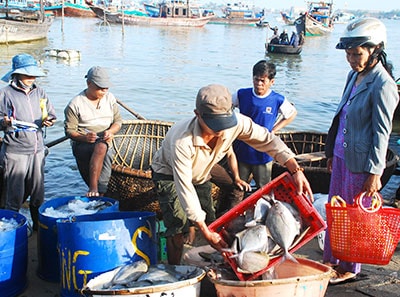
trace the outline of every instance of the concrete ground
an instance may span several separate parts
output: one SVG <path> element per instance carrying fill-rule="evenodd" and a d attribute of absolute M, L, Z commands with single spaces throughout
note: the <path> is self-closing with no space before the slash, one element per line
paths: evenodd
<path fill-rule="evenodd" d="M 399 296 L 400 282 L 400 246 L 398 246 L 394 255 L 390 263 L 385 266 L 363 265 L 362 270 L 362 279 L 358 281 L 334 286 L 328 286 L 325 297 L 363 297 L 367 296 L 376 297 L 395 297 Z M 59 284 L 45 281 L 39 278 L 36 273 L 38 265 L 37 246 L 37 233 L 35 232 L 29 239 L 28 278 L 28 285 L 24 292 L 17 297 L 61 297 Z M 321 261 L 322 255 L 322 251 L 319 249 L 317 240 L 313 239 L 294 254 L 298 257 L 305 257 L 312 260 Z M 207 293 L 202 293 L 202 297 L 212 297 L 212 293 L 208 289 Z"/>

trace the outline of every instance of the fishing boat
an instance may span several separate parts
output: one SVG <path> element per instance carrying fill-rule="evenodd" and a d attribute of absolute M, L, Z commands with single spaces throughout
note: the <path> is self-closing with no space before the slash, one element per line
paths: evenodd
<path fill-rule="evenodd" d="M 0 44 L 6 44 L 38 40 L 46 38 L 54 18 L 45 14 L 43 4 L 40 11 L 23 9 L 28 6 L 22 6 L 21 8 L 11 7 L 8 6 L 8 1 L 6 1 L 6 5 L 0 9 L 1 16 L 0 17 Z"/>
<path fill-rule="evenodd" d="M 207 23 L 208 23 L 213 16 L 203 14 L 203 10 L 196 6 L 189 5 L 189 2 L 184 2 L 180 0 L 173 0 L 169 2 L 164 2 L 159 4 L 159 17 L 151 17 L 146 13 L 135 11 L 132 12 L 128 11 L 122 11 L 112 12 L 98 6 L 90 5 L 89 6 L 96 14 L 100 18 L 113 23 L 122 23 L 130 25 L 139 25 L 162 26 L 200 27 L 202 27 Z"/>
<path fill-rule="evenodd" d="M 256 24 L 257 27 L 262 27 L 260 28 L 267 27 L 269 26 L 269 22 L 263 18 L 261 18 Z"/>
<path fill-rule="evenodd" d="M 89 7 L 85 2 L 81 3 L 79 3 L 63 2 L 64 15 L 68 17 L 96 17 L 96 15 Z"/>
<path fill-rule="evenodd" d="M 150 3 L 143 3 L 143 5 L 147 14 L 151 17 L 159 17 L 160 15 L 160 10 L 158 6 L 158 5 Z"/>
<path fill-rule="evenodd" d="M 355 19 L 355 15 L 351 13 L 343 11 L 336 11 L 333 15 L 333 23 L 336 24 L 345 24 L 354 19 Z"/>
<path fill-rule="evenodd" d="M 330 2 L 308 2 L 308 8 L 307 12 L 301 14 L 295 21 L 296 29 L 298 33 L 304 32 L 305 36 L 318 36 L 325 35 L 332 32 L 334 27 L 333 26 L 332 11 L 333 5 L 332 1 Z"/>
<path fill-rule="evenodd" d="M 260 20 L 259 18 L 242 18 L 222 17 L 213 17 L 210 23 L 216 24 L 235 25 L 246 25 L 257 26 Z"/>
<path fill-rule="evenodd" d="M 232 5 L 228 3 L 227 6 L 222 9 L 222 16 L 214 16 L 210 22 L 216 24 L 239 25 L 255 25 L 259 24 L 261 19 L 263 16 L 262 14 L 258 15 L 255 14 L 253 9 L 248 6 L 241 3 L 235 3 Z"/>
<path fill-rule="evenodd" d="M 282 19 L 286 25 L 294 25 L 295 19 L 294 17 L 285 12 L 281 12 L 280 14 L 281 14 Z"/>
<path fill-rule="evenodd" d="M 103 7 L 95 5 L 92 2 L 86 1 L 86 3 L 91 10 L 92 10 L 96 17 L 101 19 L 109 23 L 118 23 L 120 22 L 120 18 L 121 12 L 120 12 Z"/>
<path fill-rule="evenodd" d="M 297 17 L 300 13 L 305 11 L 305 8 L 295 7 L 292 6 L 289 11 L 289 12 L 284 11 L 280 12 L 282 19 L 286 25 L 294 25 Z"/>
<path fill-rule="evenodd" d="M 159 10 L 158 16 L 151 17 L 128 15 L 124 15 L 124 21 L 126 24 L 139 25 L 164 26 L 196 27 L 202 27 L 208 23 L 214 15 L 211 15 L 203 9 L 196 5 L 190 4 L 189 0 L 185 1 L 181 0 L 170 0 L 172 1 L 162 2 L 158 4 Z"/>
<path fill-rule="evenodd" d="M 125 9 L 121 9 L 117 6 L 106 6 L 94 5 L 92 1 L 90 0 L 85 0 L 87 6 L 92 10 L 96 17 L 97 17 L 101 19 L 110 23 L 122 23 L 122 18 L 125 16 L 133 15 L 134 16 L 141 16 L 148 17 L 148 15 L 143 9 L 143 11 L 135 8 Z"/>
<path fill-rule="evenodd" d="M 282 54 L 297 55 L 301 53 L 302 49 L 302 45 L 300 45 L 296 47 L 292 45 L 276 44 L 272 44 L 268 43 L 266 46 L 266 52 L 269 53 L 278 54 Z"/>
<path fill-rule="evenodd" d="M 311 131 L 290 131 L 286 132 L 278 132 L 276 133 L 296 155 L 296 159 L 300 166 L 304 167 L 304 172 L 309 182 L 314 193 L 321 193 L 326 194 L 329 192 L 330 178 L 330 173 L 327 168 L 327 159 L 325 155 L 325 146 L 327 135 L 328 133 Z M 394 150 L 388 148 L 386 156 L 386 167 L 381 178 L 382 187 L 386 185 L 396 168 L 397 162 L 399 158 Z M 287 170 L 287 169 L 274 161 L 272 172 L 272 178 L 275 178 Z"/>

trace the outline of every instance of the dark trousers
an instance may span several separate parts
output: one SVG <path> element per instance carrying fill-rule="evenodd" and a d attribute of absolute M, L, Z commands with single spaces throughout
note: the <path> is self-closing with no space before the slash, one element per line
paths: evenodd
<path fill-rule="evenodd" d="M 222 195 L 220 195 L 220 199 L 217 203 L 217 209 L 216 211 L 217 215 L 225 212 L 235 206 L 243 200 L 244 195 L 244 191 L 240 190 L 234 183 L 234 180 L 230 172 L 226 163 L 222 162 L 215 165 L 214 166 L 211 171 L 211 182 L 218 186 L 222 192 Z"/>

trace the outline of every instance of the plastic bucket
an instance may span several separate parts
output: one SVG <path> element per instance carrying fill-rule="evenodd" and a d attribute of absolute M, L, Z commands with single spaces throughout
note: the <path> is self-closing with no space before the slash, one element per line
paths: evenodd
<path fill-rule="evenodd" d="M 56 222 L 58 218 L 53 217 L 46 215 L 46 209 L 52 207 L 55 209 L 68 204 L 71 200 L 78 199 L 87 202 L 97 200 L 108 202 L 112 205 L 98 212 L 102 213 L 119 211 L 119 203 L 117 200 L 105 197 L 100 197 L 92 198 L 77 196 L 68 196 L 66 197 L 54 198 L 42 204 L 39 210 L 39 227 L 37 239 L 38 259 L 38 268 L 37 273 L 40 278 L 52 282 L 59 282 L 60 278 L 59 257 L 57 242 L 57 227 Z"/>
<path fill-rule="evenodd" d="M 0 291 L 1 296 L 6 297 L 16 296 L 26 288 L 27 284 L 27 267 L 28 249 L 27 226 L 27 221 L 26 217 L 17 212 L 9 210 L 0 210 L 0 219 L 2 218 L 9 219 L 14 218 L 19 225 L 15 230 L 4 231 L 0 231 Z"/>
<path fill-rule="evenodd" d="M 332 272 L 331 268 L 327 266 L 311 260 L 301 258 L 297 258 L 299 263 L 295 263 L 289 260 L 284 262 L 280 265 L 276 266 L 275 271 L 277 278 L 270 280 L 240 281 L 226 280 L 219 280 L 209 277 L 214 284 L 218 297 L 237 297 L 241 296 L 254 297 L 291 297 L 295 296 L 312 297 L 324 297 L 326 292 L 327 288 Z"/>
<path fill-rule="evenodd" d="M 102 213 L 86 216 L 81 216 L 69 219 L 61 219 L 57 220 L 58 240 L 60 255 L 61 296 L 81 296 L 79 291 L 86 286 L 87 282 L 99 275 L 129 262 L 144 259 L 149 265 L 157 263 L 157 249 L 156 216 L 154 212 L 116 212 L 112 213 Z"/>
<path fill-rule="evenodd" d="M 186 297 L 200 297 L 200 281 L 205 277 L 205 271 L 199 267 L 179 265 L 180 266 L 175 266 L 179 270 L 190 272 L 191 278 L 177 282 L 160 285 L 149 286 L 143 287 L 129 288 L 118 290 L 103 290 L 103 284 L 110 282 L 114 274 L 110 272 L 105 273 L 89 281 L 87 287 L 82 290 L 82 295 L 90 297 L 100 297 L 104 296 L 117 295 L 141 297 L 179 296 Z"/>

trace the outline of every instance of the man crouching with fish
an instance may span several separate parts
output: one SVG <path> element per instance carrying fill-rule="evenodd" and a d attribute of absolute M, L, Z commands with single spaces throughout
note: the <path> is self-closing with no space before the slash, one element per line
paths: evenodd
<path fill-rule="evenodd" d="M 312 191 L 302 169 L 295 160 L 293 152 L 287 147 L 279 137 L 270 132 L 265 128 L 256 124 L 248 117 L 233 111 L 231 93 L 225 86 L 213 84 L 201 88 L 197 94 L 195 114 L 193 118 L 183 120 L 173 125 L 163 141 L 162 145 L 153 158 L 152 167 L 152 178 L 155 184 L 166 230 L 168 264 L 180 265 L 185 237 L 193 223 L 199 229 L 208 243 L 219 251 L 227 246 L 218 233 L 212 232 L 208 229 L 207 225 L 215 220 L 215 214 L 211 194 L 210 169 L 226 155 L 234 140 L 239 139 L 258 150 L 267 153 L 281 164 L 286 166 L 291 173 L 299 193 L 304 193 L 313 199 Z"/>

